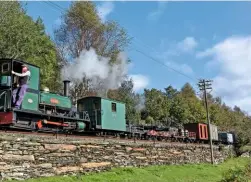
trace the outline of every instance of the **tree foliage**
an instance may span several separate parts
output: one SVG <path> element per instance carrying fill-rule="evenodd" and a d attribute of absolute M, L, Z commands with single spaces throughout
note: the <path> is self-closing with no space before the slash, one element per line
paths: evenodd
<path fill-rule="evenodd" d="M 154 120 L 159 120 L 169 115 L 169 104 L 167 98 L 160 90 L 154 89 L 150 89 L 152 90 L 145 89 L 145 93 L 144 91 L 145 97 L 145 102 L 146 110 L 149 114 Z"/>
<path fill-rule="evenodd" d="M 195 91 L 189 83 L 186 83 L 181 89 L 181 94 L 182 98 L 184 98 L 185 105 L 186 105 L 188 109 L 187 114 L 188 114 L 187 119 L 190 122 L 200 122 L 205 120 L 206 118 L 206 113 L 204 108 L 203 107 L 202 103 L 198 99 Z"/>
<path fill-rule="evenodd" d="M 23 60 L 36 65 L 41 68 L 40 72 L 41 76 L 41 87 L 45 86 L 49 87 L 52 91 L 56 91 L 60 85 L 57 81 L 59 77 L 59 65 L 58 65 L 56 49 L 53 42 L 51 40 L 46 34 L 42 19 L 38 18 L 37 20 L 33 21 L 31 17 L 27 15 L 25 11 L 22 7 L 20 3 L 16 1 L 10 2 L 1 2 L 0 9 L 0 58 L 10 58 Z"/>
<path fill-rule="evenodd" d="M 70 58 L 76 58 L 80 56 L 81 51 L 85 50 L 89 50 L 91 47 L 96 48 L 98 47 L 98 44 L 101 38 L 104 27 L 101 22 L 96 11 L 95 6 L 92 2 L 76 2 L 72 3 L 70 8 L 67 11 L 62 18 L 62 23 L 59 28 L 55 30 L 55 40 L 61 54 L 66 62 Z"/>
<path fill-rule="evenodd" d="M 164 88 L 165 92 L 155 89 L 147 90 L 146 88 L 144 93 L 146 100 L 145 104 L 146 110 L 151 117 L 155 120 L 163 121 L 162 122 L 163 125 L 170 124 L 171 121 L 177 124 L 181 124 L 191 122 L 197 122 L 205 120 L 205 111 L 203 107 L 202 102 L 197 98 L 194 90 L 190 84 L 186 83 L 180 91 L 174 88 L 170 85 L 165 89 Z"/>

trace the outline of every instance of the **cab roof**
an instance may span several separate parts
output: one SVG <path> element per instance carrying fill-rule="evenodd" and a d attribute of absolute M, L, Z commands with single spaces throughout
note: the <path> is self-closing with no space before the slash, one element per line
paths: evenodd
<path fill-rule="evenodd" d="M 28 65 L 33 66 L 39 68 L 41 68 L 37 66 L 28 62 L 21 60 L 16 59 L 4 58 L 0 58 L 0 62 L 5 61 L 14 61 Z"/>
<path fill-rule="evenodd" d="M 88 96 L 78 99 L 78 103 L 79 102 L 89 99 L 94 98 L 104 100 L 108 100 L 112 102 L 121 103 L 119 104 L 124 104 L 126 103 L 117 100 L 103 97 L 97 96 Z"/>

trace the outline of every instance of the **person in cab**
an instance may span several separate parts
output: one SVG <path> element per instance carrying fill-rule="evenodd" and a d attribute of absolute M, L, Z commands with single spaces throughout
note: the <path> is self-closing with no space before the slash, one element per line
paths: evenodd
<path fill-rule="evenodd" d="M 13 101 L 12 100 L 13 107 L 18 108 L 20 108 L 20 106 L 22 102 L 28 87 L 28 81 L 31 75 L 30 71 L 29 70 L 27 65 L 22 65 L 22 73 L 17 73 L 13 71 L 12 70 L 12 74 L 18 76 L 18 86 L 13 91 L 12 97 Z"/>

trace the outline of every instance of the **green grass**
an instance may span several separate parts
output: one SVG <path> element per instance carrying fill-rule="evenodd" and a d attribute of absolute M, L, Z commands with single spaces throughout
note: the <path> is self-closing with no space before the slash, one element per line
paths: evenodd
<path fill-rule="evenodd" d="M 247 145 L 243 147 L 243 150 L 251 151 L 251 146 L 249 145 Z"/>
<path fill-rule="evenodd" d="M 230 159 L 223 163 L 218 165 L 202 164 L 195 165 L 189 164 L 184 165 L 158 166 L 154 166 L 142 168 L 121 168 L 113 169 L 110 171 L 97 174 L 90 174 L 83 176 L 52 177 L 33 179 L 27 180 L 27 182 L 78 182 L 217 182 L 222 179 L 223 173 L 234 167 L 238 167 L 242 168 L 251 160 L 247 158 L 236 158 L 234 159 Z"/>

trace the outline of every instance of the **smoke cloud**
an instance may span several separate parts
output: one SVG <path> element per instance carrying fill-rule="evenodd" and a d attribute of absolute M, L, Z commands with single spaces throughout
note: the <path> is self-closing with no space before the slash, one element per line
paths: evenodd
<path fill-rule="evenodd" d="M 137 111 L 140 111 L 145 108 L 145 96 L 143 95 L 139 95 L 139 98 L 138 103 L 135 108 Z"/>
<path fill-rule="evenodd" d="M 85 50 L 81 52 L 80 56 L 71 63 L 65 66 L 62 71 L 62 75 L 64 79 L 81 81 L 85 78 L 90 80 L 89 85 L 89 89 L 94 89 L 98 92 L 100 96 L 104 96 L 109 89 L 114 89 L 118 88 L 124 79 L 128 71 L 127 56 L 123 53 L 119 53 L 117 58 L 117 62 L 111 66 L 110 62 L 110 58 L 102 57 L 96 54 L 96 52 L 92 47 L 89 51 Z"/>

